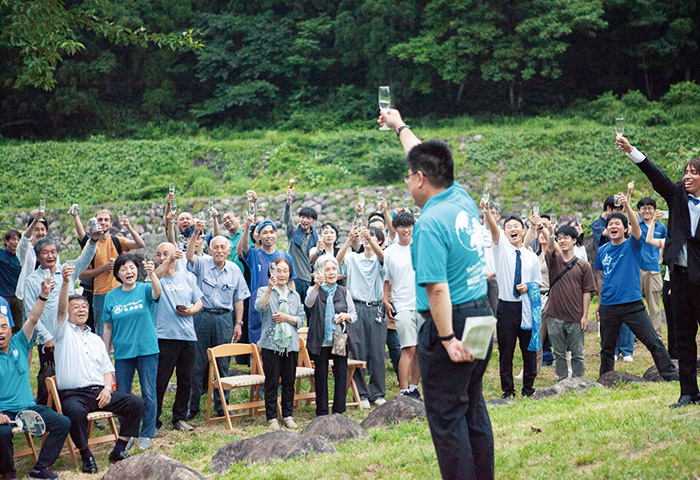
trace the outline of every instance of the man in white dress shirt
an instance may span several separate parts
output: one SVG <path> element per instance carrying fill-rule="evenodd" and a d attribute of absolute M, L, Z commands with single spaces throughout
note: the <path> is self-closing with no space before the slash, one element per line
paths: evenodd
<path fill-rule="evenodd" d="M 85 325 L 89 314 L 89 307 L 86 299 L 79 295 L 69 295 L 69 288 L 75 267 L 71 266 L 64 266 L 62 271 L 63 281 L 61 286 L 57 318 L 47 319 L 47 326 L 56 340 L 55 356 L 57 384 L 64 414 L 71 419 L 70 435 L 81 455 L 84 473 L 97 473 L 98 469 L 94 457 L 88 447 L 88 413 L 96 411 L 110 411 L 120 416 L 120 434 L 116 445 L 109 456 L 109 462 L 114 463 L 128 457 L 125 450 L 129 438 L 139 436 L 140 424 L 144 407 L 144 400 L 134 395 L 111 391 L 114 380 L 114 368 L 101 338 L 95 334 Z"/>

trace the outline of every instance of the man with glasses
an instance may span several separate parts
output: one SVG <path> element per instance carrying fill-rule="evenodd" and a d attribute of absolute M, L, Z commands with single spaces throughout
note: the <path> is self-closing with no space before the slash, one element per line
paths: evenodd
<path fill-rule="evenodd" d="M 217 236 L 212 239 L 210 246 L 211 256 L 195 256 L 195 242 L 188 242 L 186 254 L 188 269 L 197 277 L 197 286 L 202 294 L 202 311 L 195 316 L 195 324 L 197 343 L 194 361 L 194 369 L 188 419 L 194 418 L 200 410 L 200 399 L 207 375 L 208 367 L 207 349 L 212 347 L 237 341 L 241 337 L 243 318 L 243 301 L 251 295 L 239 267 L 227 259 L 230 252 L 229 240 L 222 236 Z M 230 357 L 217 359 L 218 370 L 222 377 L 228 376 Z M 197 239 L 206 226 L 203 220 L 196 220 L 193 235 Z M 224 415 L 219 395 L 215 392 L 215 408 L 218 415 Z M 231 311 L 235 312 L 235 327 L 231 315 Z"/>
<path fill-rule="evenodd" d="M 641 284 L 642 294 L 647 302 L 648 312 L 655 330 L 661 338 L 662 328 L 660 297 L 663 286 L 663 281 L 659 265 L 660 249 L 643 241 L 642 246 L 640 267 L 641 271 Z M 666 239 L 666 227 L 659 221 L 654 221 L 654 214 L 656 210 L 656 201 L 650 197 L 644 197 L 638 201 L 637 208 L 643 221 L 640 224 L 643 239 L 647 239 L 647 234 L 651 225 L 655 226 L 653 234 L 655 239 Z"/>
<path fill-rule="evenodd" d="M 578 259 L 573 252 L 578 234 L 574 228 L 568 225 L 562 225 L 556 231 L 556 241 L 549 237 L 544 260 L 547 262 L 550 288 L 547 302 L 543 313 L 546 318 L 547 329 L 553 352 L 555 371 L 558 382 L 568 377 L 567 350 L 572 352 L 571 364 L 573 377 L 584 377 L 584 334 L 588 328 L 587 317 L 592 295 L 596 290 L 593 274 L 589 263 Z"/>

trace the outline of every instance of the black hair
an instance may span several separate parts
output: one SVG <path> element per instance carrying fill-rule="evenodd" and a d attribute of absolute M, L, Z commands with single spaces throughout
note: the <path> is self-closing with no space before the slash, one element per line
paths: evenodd
<path fill-rule="evenodd" d="M 608 196 L 604 202 L 603 209 L 603 211 L 607 211 L 609 207 L 611 210 L 617 208 L 621 208 L 616 206 L 615 205 L 615 200 L 614 196 Z"/>
<path fill-rule="evenodd" d="M 540 216 L 540 218 L 550 220 L 551 222 L 551 218 L 550 214 L 543 214 L 538 216 Z"/>
<path fill-rule="evenodd" d="M 375 221 L 375 219 L 382 222 L 382 223 L 386 225 L 386 223 L 385 218 L 383 213 L 377 211 L 372 213 L 368 216 L 368 220 L 367 223 L 368 225 L 374 221 Z"/>
<path fill-rule="evenodd" d="M 384 242 L 385 238 L 384 232 L 380 229 L 376 227 L 369 227 L 368 230 L 370 231 L 370 235 L 374 235 L 377 239 L 377 243 L 381 244 Z"/>
<path fill-rule="evenodd" d="M 140 271 L 141 265 L 141 260 L 137 256 L 130 254 L 120 254 L 114 262 L 113 270 L 113 274 L 115 278 L 119 283 L 123 283 L 118 274 L 119 269 L 128 262 L 132 262 Z"/>
<path fill-rule="evenodd" d="M 19 231 L 12 229 L 7 231 L 4 237 L 5 242 L 9 241 L 13 236 L 17 236 L 17 237 L 21 238 L 21 235 Z"/>
<path fill-rule="evenodd" d="M 638 210 L 642 208 L 644 206 L 652 206 L 655 210 L 657 205 L 655 200 L 653 198 L 649 197 L 644 197 L 638 201 L 637 204 L 637 208 Z"/>
<path fill-rule="evenodd" d="M 321 225 L 319 233 L 323 233 L 322 232 L 326 227 L 330 227 L 331 228 L 335 231 L 336 235 L 336 239 L 334 243 L 334 247 L 336 246 L 338 242 L 339 232 L 338 228 L 331 222 L 326 222 Z"/>
<path fill-rule="evenodd" d="M 254 243 L 255 246 L 254 232 L 257 230 L 257 223 L 253 223 L 250 227 L 249 238 L 250 236 L 249 241 Z"/>
<path fill-rule="evenodd" d="M 504 227 L 510 221 L 514 220 L 520 223 L 523 228 L 525 228 L 525 225 L 522 219 L 518 216 L 514 215 L 511 215 L 507 217 L 503 222 Z"/>
<path fill-rule="evenodd" d="M 308 207 L 304 207 L 300 209 L 298 214 L 299 216 L 303 216 L 311 218 L 315 220 L 317 219 L 317 212 L 312 208 Z"/>
<path fill-rule="evenodd" d="M 38 220 L 39 223 L 43 223 L 48 231 L 48 223 L 46 219 L 44 218 L 42 218 Z M 27 227 L 29 227 L 35 219 L 36 218 L 32 217 L 27 221 Z"/>
<path fill-rule="evenodd" d="M 697 173 L 700 173 L 700 157 L 696 157 L 689 160 L 683 170 L 684 175 L 688 170 L 689 170 L 693 171 Z"/>
<path fill-rule="evenodd" d="M 46 236 L 38 240 L 34 246 L 35 253 L 38 258 L 42 248 L 48 245 L 55 245 L 57 252 L 60 251 L 60 244 L 54 238 Z"/>
<path fill-rule="evenodd" d="M 628 225 L 628 220 L 624 214 L 617 212 L 615 212 L 606 219 L 606 228 L 610 221 L 615 218 L 620 219 L 625 229 L 627 229 Z"/>
<path fill-rule="evenodd" d="M 81 295 L 77 294 L 73 294 L 69 296 L 68 301 L 69 303 L 75 300 L 80 300 L 84 302 L 89 305 L 87 298 Z"/>
<path fill-rule="evenodd" d="M 421 143 L 413 147 L 409 152 L 406 159 L 409 169 L 413 172 L 421 171 L 431 185 L 437 188 L 449 188 L 454 182 L 454 164 L 451 153 L 446 144 L 440 141 L 433 140 Z"/>
<path fill-rule="evenodd" d="M 415 223 L 415 219 L 412 213 L 407 211 L 400 211 L 393 217 L 392 221 L 392 225 L 394 228 L 403 227 L 413 226 Z"/>
<path fill-rule="evenodd" d="M 575 228 L 568 225 L 562 225 L 556 229 L 556 233 L 555 236 L 562 235 L 568 236 L 572 238 L 574 241 L 578 242 L 578 237 L 579 237 L 578 233 Z"/>

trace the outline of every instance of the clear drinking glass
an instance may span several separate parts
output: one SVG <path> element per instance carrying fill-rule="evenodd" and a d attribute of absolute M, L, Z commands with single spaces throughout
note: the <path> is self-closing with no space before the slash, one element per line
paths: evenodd
<path fill-rule="evenodd" d="M 214 203 L 213 201 L 209 201 L 208 204 L 208 209 L 209 215 L 213 217 L 212 209 L 213 211 L 214 209 Z"/>
<path fill-rule="evenodd" d="M 532 207 L 532 211 L 533 215 L 538 216 L 539 216 L 540 210 L 540 206 L 539 202 L 533 202 Z"/>
<path fill-rule="evenodd" d="M 622 117 L 617 117 L 615 120 L 615 130 L 617 138 L 619 138 L 623 136 L 624 130 L 624 118 Z M 621 147 L 616 147 L 617 150 L 621 149 Z"/>
<path fill-rule="evenodd" d="M 359 192 L 358 204 L 363 207 L 365 206 L 365 193 L 363 192 Z"/>
<path fill-rule="evenodd" d="M 379 107 L 382 112 L 386 112 L 390 107 L 391 103 L 390 88 L 389 86 L 379 86 L 378 97 Z M 386 131 L 392 129 L 386 125 L 385 125 L 381 127 L 380 126 L 379 130 Z"/>
<path fill-rule="evenodd" d="M 526 221 L 528 218 L 528 212 L 527 208 L 522 208 L 521 213 L 521 218 L 523 222 L 527 222 Z"/>
<path fill-rule="evenodd" d="M 175 193 L 175 184 L 174 182 L 170 182 L 169 187 L 169 194 L 174 195 Z"/>
<path fill-rule="evenodd" d="M 579 226 L 582 226 L 583 222 L 583 214 L 580 212 L 576 212 L 576 221 Z"/>
<path fill-rule="evenodd" d="M 381 192 L 377 192 L 376 196 L 377 210 L 381 210 L 381 205 L 383 198 Z"/>
<path fill-rule="evenodd" d="M 40 199 L 39 210 L 43 213 L 45 213 L 46 207 L 46 200 L 44 199 Z"/>
<path fill-rule="evenodd" d="M 551 213 L 549 214 L 550 218 L 550 222 L 553 227 L 556 227 L 557 225 L 557 215 L 553 213 Z"/>
<path fill-rule="evenodd" d="M 175 198 L 173 198 L 170 202 L 170 208 L 172 212 L 176 212 L 177 210 L 177 203 Z"/>

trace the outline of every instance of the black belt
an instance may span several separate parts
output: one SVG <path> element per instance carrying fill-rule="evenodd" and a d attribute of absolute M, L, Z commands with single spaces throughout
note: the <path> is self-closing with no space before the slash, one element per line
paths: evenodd
<path fill-rule="evenodd" d="M 453 310 L 458 308 L 475 307 L 479 305 L 483 301 L 485 301 L 486 295 L 476 300 L 467 302 L 461 304 L 453 305 L 452 308 Z M 428 319 L 430 316 L 430 310 L 425 310 L 427 311 L 423 311 L 417 312 L 422 315 L 424 319 Z"/>
<path fill-rule="evenodd" d="M 382 305 L 382 302 L 380 301 L 376 301 L 366 302 L 362 300 L 353 299 L 354 302 L 366 305 L 368 307 L 374 307 Z"/>
<path fill-rule="evenodd" d="M 678 265 L 677 264 L 673 266 L 673 270 L 676 271 L 677 271 L 688 274 L 688 268 L 680 265 Z"/>
<path fill-rule="evenodd" d="M 231 311 L 230 309 L 219 308 L 217 309 L 206 308 L 203 308 L 202 311 L 208 313 L 219 315 L 232 312 Z"/>

